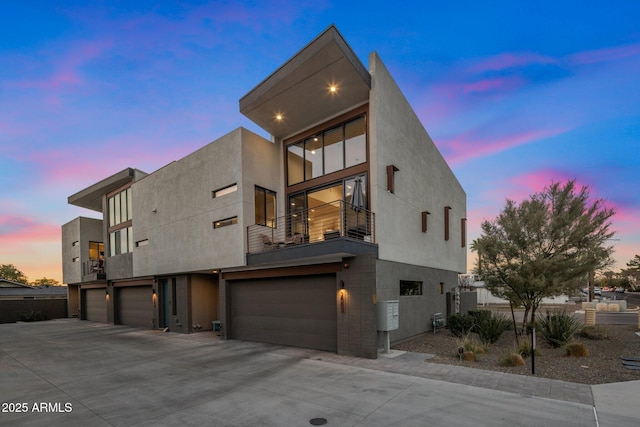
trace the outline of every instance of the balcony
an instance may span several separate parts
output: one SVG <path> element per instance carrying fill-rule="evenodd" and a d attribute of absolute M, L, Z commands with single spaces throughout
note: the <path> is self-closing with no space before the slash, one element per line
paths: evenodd
<path fill-rule="evenodd" d="M 91 259 L 82 263 L 82 283 L 101 282 L 106 280 L 106 275 L 104 267 L 104 260 L 100 259 Z"/>
<path fill-rule="evenodd" d="M 273 227 L 257 224 L 247 227 L 247 264 L 251 265 L 287 261 L 294 259 L 311 258 L 326 256 L 352 256 L 362 253 L 377 252 L 375 233 L 375 214 L 365 209 L 359 208 L 343 201 L 339 200 L 281 217 L 273 221 Z"/>

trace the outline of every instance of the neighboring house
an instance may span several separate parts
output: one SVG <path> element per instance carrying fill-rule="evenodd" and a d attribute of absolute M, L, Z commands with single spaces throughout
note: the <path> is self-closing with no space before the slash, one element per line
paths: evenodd
<path fill-rule="evenodd" d="M 240 111 L 271 135 L 270 141 L 241 127 L 193 153 L 150 174 L 128 168 L 69 197 L 69 203 L 101 213 L 105 221 L 78 218 L 63 226 L 64 283 L 68 283 L 70 312 L 79 309 L 83 319 L 190 333 L 220 325 L 222 337 L 327 350 L 354 356 L 375 358 L 382 339 L 376 323 L 378 301 L 399 300 L 399 327 L 390 333 L 392 343 L 431 330 L 433 314 L 451 308 L 451 292 L 458 284 L 458 274 L 466 271 L 466 194 L 376 53 L 370 54 L 368 71 L 332 25 L 240 100 Z"/>
<path fill-rule="evenodd" d="M 51 286 L 35 287 L 22 283 L 0 278 L 0 323 L 11 323 L 21 320 L 21 316 L 28 316 L 31 312 L 36 312 L 43 317 L 50 319 L 67 317 L 67 287 L 63 286 Z"/>
<path fill-rule="evenodd" d="M 509 304 L 509 301 L 494 295 L 485 287 L 485 281 L 474 281 L 471 285 L 476 291 L 478 306 L 484 307 L 493 304 Z M 546 297 L 541 300 L 541 305 L 564 304 L 569 303 L 571 300 L 568 295 L 563 294 L 555 297 Z"/>

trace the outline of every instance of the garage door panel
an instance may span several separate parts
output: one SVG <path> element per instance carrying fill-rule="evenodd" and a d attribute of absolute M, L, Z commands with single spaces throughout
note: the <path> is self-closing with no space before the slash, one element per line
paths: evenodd
<path fill-rule="evenodd" d="M 82 291 L 84 293 L 84 297 L 83 301 L 85 305 L 84 310 L 86 320 L 101 322 L 107 323 L 107 305 L 105 289 L 87 289 Z"/>
<path fill-rule="evenodd" d="M 119 324 L 136 327 L 149 328 L 153 328 L 153 311 L 152 286 L 136 286 L 134 287 L 126 287 L 118 288 L 117 295 L 118 300 L 117 309 L 117 316 Z"/>
<path fill-rule="evenodd" d="M 330 275 L 287 278 L 236 281 L 231 284 L 232 338 L 333 351 L 337 350 L 337 334 L 335 276 Z"/>

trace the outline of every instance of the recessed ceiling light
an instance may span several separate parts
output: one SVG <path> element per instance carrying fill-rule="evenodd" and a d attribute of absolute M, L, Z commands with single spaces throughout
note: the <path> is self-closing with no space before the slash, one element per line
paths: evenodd
<path fill-rule="evenodd" d="M 283 115 L 281 114 L 276 114 L 275 118 L 277 119 L 275 120 L 282 121 L 283 119 Z"/>
<path fill-rule="evenodd" d="M 335 84 L 331 84 L 329 87 L 329 92 L 334 93 L 338 92 L 337 91 L 337 86 Z"/>

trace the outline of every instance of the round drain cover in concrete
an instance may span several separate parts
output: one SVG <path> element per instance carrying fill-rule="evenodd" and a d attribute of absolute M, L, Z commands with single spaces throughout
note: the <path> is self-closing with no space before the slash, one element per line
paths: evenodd
<path fill-rule="evenodd" d="M 318 426 L 327 424 L 327 419 L 323 418 L 314 418 L 309 421 L 311 425 Z"/>

